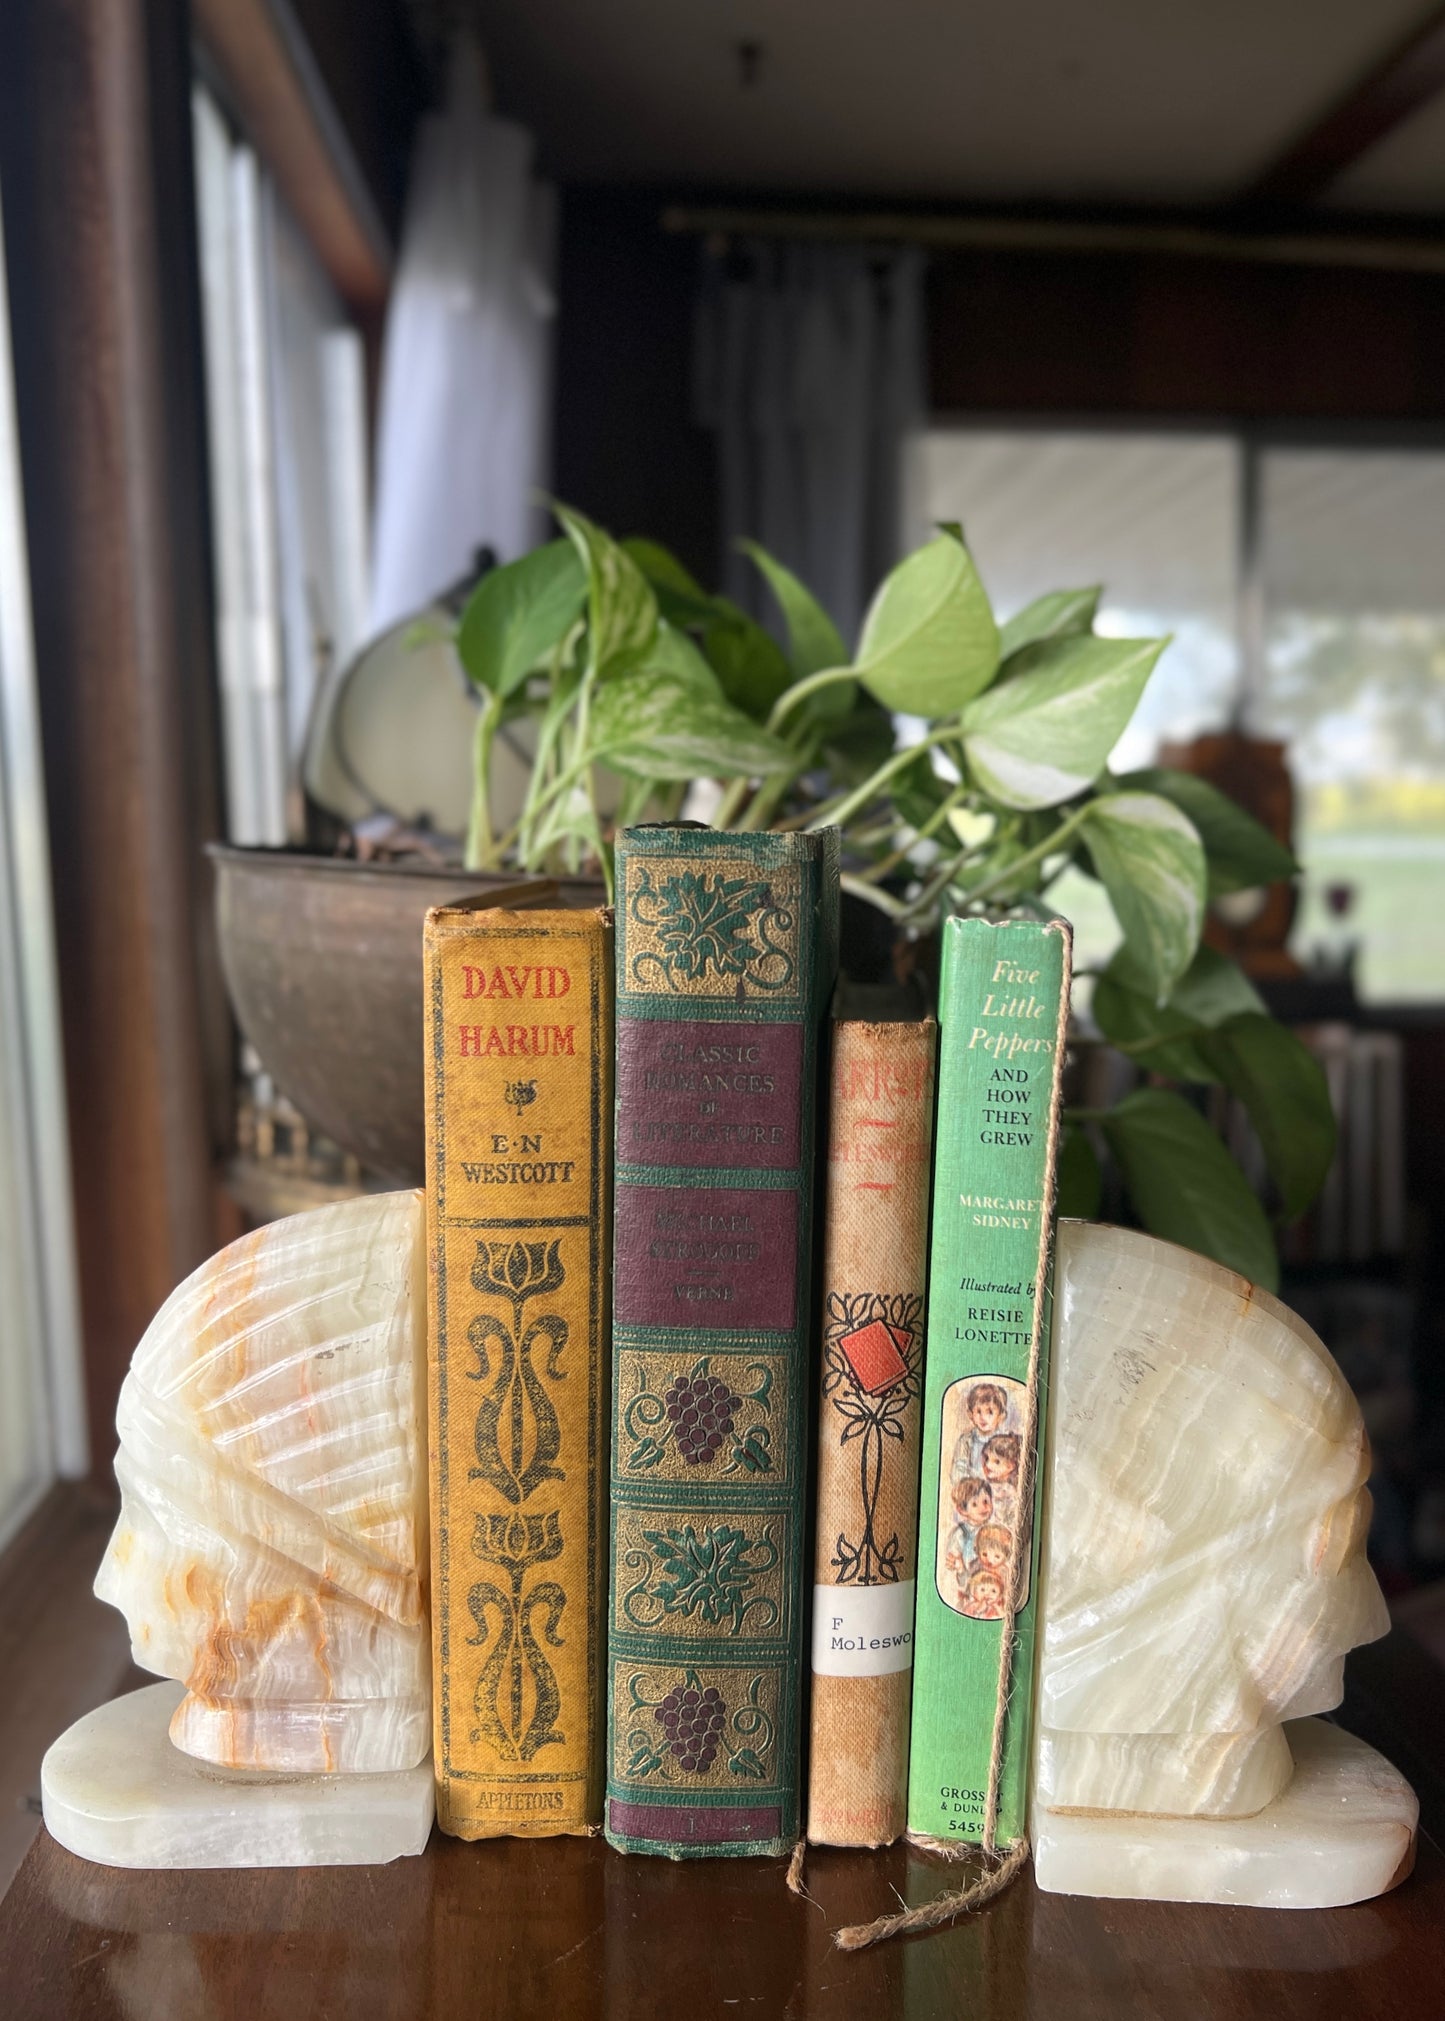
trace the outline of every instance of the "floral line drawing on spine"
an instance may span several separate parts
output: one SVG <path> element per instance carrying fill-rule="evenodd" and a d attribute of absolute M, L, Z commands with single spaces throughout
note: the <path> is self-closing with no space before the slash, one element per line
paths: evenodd
<path fill-rule="evenodd" d="M 1011 1566 L 1016 1560 L 1020 1607 L 1028 1597 L 1030 1512 L 1019 1507 L 1018 1487 L 1022 1464 L 1020 1428 L 1024 1420 L 1027 1386 L 1013 1378 L 981 1374 L 959 1378 L 945 1391 L 942 1416 L 939 1551 L 935 1582 L 940 1598 L 954 1611 L 973 1619 L 1000 1620 L 1004 1612 Z"/>
<path fill-rule="evenodd" d="M 628 1777 L 642 1782 L 652 1775 L 673 1783 L 683 1775 L 706 1776 L 721 1750 L 727 1753 L 729 1774 L 756 1781 L 767 1780 L 766 1756 L 772 1751 L 776 1729 L 771 1717 L 760 1701 L 764 1678 L 756 1673 L 749 1680 L 745 1700 L 729 1712 L 726 1698 L 716 1685 L 704 1685 L 697 1670 L 685 1669 L 680 1684 L 672 1685 L 660 1699 L 647 1696 L 643 1673 L 634 1673 L 627 1681 L 633 1715 L 652 1713 L 652 1725 L 637 1723 L 627 1732 Z M 653 1729 L 661 1726 L 660 1739 Z"/>
<path fill-rule="evenodd" d="M 748 1591 L 778 1564 L 780 1555 L 768 1524 L 755 1539 L 725 1522 L 706 1526 L 700 1531 L 691 1523 L 680 1527 L 643 1531 L 646 1548 L 635 1545 L 623 1554 L 627 1571 L 641 1574 L 620 1598 L 621 1611 L 633 1626 L 652 1630 L 668 1617 L 680 1615 L 709 1627 L 726 1627 L 731 1638 L 739 1637 L 749 1616 L 757 1613 L 751 1632 L 764 1635 L 779 1622 L 781 1607 L 772 1593 Z"/>
<path fill-rule="evenodd" d="M 526 1573 L 560 1555 L 563 1543 L 558 1512 L 534 1515 L 477 1514 L 471 1548 L 478 1560 L 498 1567 L 509 1575 L 506 1589 L 491 1581 L 478 1581 L 468 1592 L 468 1603 L 477 1631 L 468 1644 L 484 1649 L 492 1644 L 473 1693 L 476 1724 L 471 1740 L 489 1739 L 504 1760 L 530 1761 L 543 1746 L 566 1740 L 555 1724 L 561 1702 L 555 1675 L 533 1631 L 532 1616 L 539 1608 L 547 1610 L 541 1631 L 551 1648 L 563 1646 L 557 1630 L 566 1602 L 565 1590 L 555 1580 L 541 1580 L 524 1594 Z M 533 1695 L 532 1711 L 524 1726 L 524 1687 L 530 1677 Z M 486 1618 L 488 1607 L 496 1607 L 499 1625 L 493 1638 Z"/>
<path fill-rule="evenodd" d="M 840 1446 L 857 1440 L 862 1528 L 855 1542 L 840 1529 L 831 1559 L 839 1584 L 869 1586 L 899 1581 L 902 1544 L 896 1530 L 884 1541 L 876 1535 L 876 1517 L 889 1440 L 904 1443 L 906 1414 L 919 1393 L 919 1370 L 915 1350 L 923 1301 L 918 1294 L 834 1293 L 829 1293 L 824 1343 L 823 1396 L 844 1421 L 838 1440 Z"/>
<path fill-rule="evenodd" d="M 638 1363 L 634 1377 L 638 1387 L 623 1413 L 623 1431 L 634 1443 L 623 1464 L 630 1471 L 646 1471 L 661 1463 L 671 1443 L 687 1466 L 712 1466 L 729 1438 L 733 1447 L 719 1474 L 772 1472 L 771 1431 L 764 1423 L 736 1433 L 736 1418 L 744 1403 L 756 1403 L 762 1416 L 771 1416 L 772 1373 L 763 1362 L 745 1364 L 742 1378 L 754 1378 L 754 1387 L 738 1393 L 727 1380 L 712 1374 L 710 1356 L 697 1359 L 687 1373 L 675 1372 L 661 1393 L 650 1386 L 645 1365 Z"/>
<path fill-rule="evenodd" d="M 547 1378 L 565 1380 L 558 1360 L 568 1341 L 568 1322 L 555 1313 L 534 1317 L 523 1331 L 524 1308 L 531 1300 L 554 1293 L 566 1282 L 560 1241 L 479 1240 L 470 1275 L 474 1290 L 505 1300 L 511 1309 L 511 1327 L 494 1313 L 480 1312 L 471 1321 L 466 1335 L 479 1364 L 466 1372 L 470 1381 L 491 1384 L 476 1412 L 474 1439 L 477 1461 L 468 1478 L 487 1480 L 512 1504 L 520 1504 L 541 1482 L 566 1478 L 556 1464 L 561 1445 L 558 1415 L 533 1364 L 533 1351 L 545 1343 Z M 499 1354 L 494 1381 L 489 1348 Z"/>
<path fill-rule="evenodd" d="M 655 885 L 650 866 L 644 862 L 628 903 L 628 918 L 660 946 L 638 950 L 629 963 L 633 983 L 644 988 L 649 977 L 659 977 L 669 989 L 681 993 L 683 984 L 705 982 L 711 968 L 721 982 L 735 979 L 740 994 L 746 984 L 767 992 L 786 991 L 795 977 L 794 956 L 770 936 L 791 933 L 795 922 L 791 911 L 776 902 L 769 884 L 750 875 L 732 877 L 687 871 L 670 874 Z"/>

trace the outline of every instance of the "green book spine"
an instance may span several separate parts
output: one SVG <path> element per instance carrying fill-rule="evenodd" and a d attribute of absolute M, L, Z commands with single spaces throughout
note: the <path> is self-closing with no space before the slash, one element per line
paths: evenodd
<path fill-rule="evenodd" d="M 837 834 L 722 834 L 684 824 L 626 830 L 617 852 L 617 1106 L 607 1839 L 618 1848 L 675 1857 L 788 1851 L 799 1835 L 801 1700 L 804 1677 L 811 1230 L 819 1028 L 833 987 L 837 934 Z"/>
<path fill-rule="evenodd" d="M 979 1843 L 983 1837 L 1009 1566 L 1023 1569 L 994 1833 L 1004 1847 L 1025 1831 L 1038 1553 L 1038 1477 L 1026 1454 L 1031 1356 L 1037 1350 L 1038 1403 L 1032 1415 L 1036 1447 L 1046 1393 L 1047 1287 L 1052 1228 L 1057 1109 L 1069 996 L 1071 935 L 1065 922 L 950 920 L 945 924 L 940 1000 L 939 1096 L 929 1288 L 908 1829 L 914 1835 Z"/>

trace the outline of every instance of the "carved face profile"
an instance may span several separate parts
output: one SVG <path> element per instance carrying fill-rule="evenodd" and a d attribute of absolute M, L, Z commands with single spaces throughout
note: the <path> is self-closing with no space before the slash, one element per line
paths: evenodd
<path fill-rule="evenodd" d="M 136 1663 L 188 1686 L 169 1731 L 183 1751 L 226 1766 L 303 1772 L 406 1769 L 423 1760 L 430 1742 L 430 1696 L 423 1566 L 426 1558 L 424 1396 L 425 1250 L 421 1196 L 399 1193 L 332 1204 L 262 1228 L 214 1256 L 168 1298 L 138 1347 L 117 1410 L 122 1511 L 95 1585 L 99 1595 L 126 1614 Z"/>
<path fill-rule="evenodd" d="M 1134 1232 L 1061 1222 L 1057 1253 L 1038 1718 L 1050 1730 L 1078 1734 L 1243 1734 L 1339 1704 L 1344 1652 L 1387 1631 L 1386 1605 L 1363 1553 L 1369 1517 L 1369 1447 L 1357 1402 L 1325 1346 L 1301 1320 L 1273 1297 L 1199 1255 Z"/>

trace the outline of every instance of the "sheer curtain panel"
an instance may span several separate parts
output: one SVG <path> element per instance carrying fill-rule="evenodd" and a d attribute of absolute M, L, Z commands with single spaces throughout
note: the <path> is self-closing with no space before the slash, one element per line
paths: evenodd
<path fill-rule="evenodd" d="M 423 123 L 414 157 L 397 275 L 386 330 L 378 430 L 371 625 L 373 634 L 415 612 L 467 573 L 482 545 L 506 561 L 531 548 L 543 531 L 536 493 L 547 483 L 552 352 L 554 193 L 533 179 L 531 135 L 487 111 L 483 61 L 475 40 L 463 32 L 452 50 L 446 106 Z"/>
<path fill-rule="evenodd" d="M 923 256 L 919 248 L 880 248 L 746 241 L 722 251 L 704 250 L 695 356 L 697 417 L 717 436 L 721 487 L 721 583 L 726 592 L 760 616 L 771 614 L 755 569 L 735 550 L 740 536 L 756 538 L 809 585 L 852 645 L 872 587 L 899 554 L 903 438 L 923 420 L 926 409 L 922 301 Z"/>

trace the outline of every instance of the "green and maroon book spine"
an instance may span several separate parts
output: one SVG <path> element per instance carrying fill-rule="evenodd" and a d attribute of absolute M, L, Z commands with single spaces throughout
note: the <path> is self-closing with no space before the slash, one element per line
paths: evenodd
<path fill-rule="evenodd" d="M 928 1306 L 908 1822 L 912 1836 L 977 1843 L 984 1838 L 1006 1598 L 1017 1576 L 1017 1609 L 995 1820 L 995 1843 L 1005 1847 L 1025 1831 L 1038 1547 L 1038 1474 L 1028 1456 L 1042 1429 L 1059 1090 L 1068 1013 L 1072 937 L 1067 923 L 970 919 L 945 922 L 940 993 L 938 1099 Z M 1030 1408 L 1030 1362 L 1036 1368 L 1037 1404 Z"/>
<path fill-rule="evenodd" d="M 618 1848 L 675 1857 L 780 1853 L 799 1835 L 802 1696 L 805 1678 L 810 1283 L 819 1035 L 837 969 L 837 834 L 722 833 L 677 823 L 624 831 L 617 851 L 617 1103 L 607 1839 Z"/>

